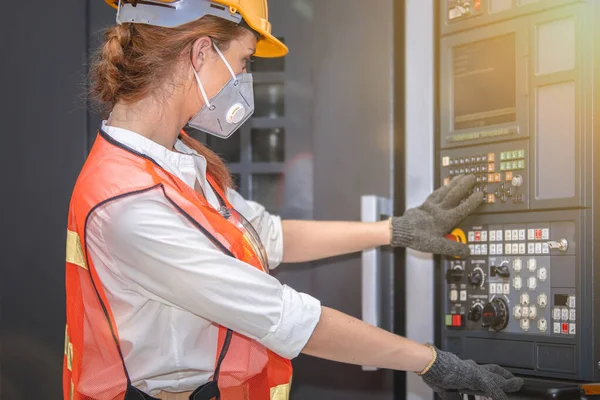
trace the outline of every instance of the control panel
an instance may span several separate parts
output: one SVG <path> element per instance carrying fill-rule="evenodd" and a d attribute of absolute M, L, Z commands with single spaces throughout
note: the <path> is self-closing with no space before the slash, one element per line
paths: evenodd
<path fill-rule="evenodd" d="M 483 193 L 486 205 L 477 212 L 494 212 L 506 210 L 520 210 L 529 208 L 529 150 L 527 141 L 520 141 L 476 147 L 445 150 L 441 152 L 441 184 L 447 185 L 454 176 L 468 174 L 476 176 L 477 184 L 474 190 Z"/>
<path fill-rule="evenodd" d="M 597 216 L 600 203 L 598 168 L 600 149 L 600 24 L 600 0 L 446 0 L 440 3 L 438 106 L 436 152 L 437 186 L 447 185 L 458 175 L 473 175 L 477 181 L 473 191 L 484 193 L 484 202 L 453 234 L 469 247 L 470 255 L 464 259 L 441 258 L 436 274 L 440 290 L 436 311 L 437 341 L 442 349 L 479 363 L 498 364 L 523 377 L 568 382 L 600 382 L 600 265 L 599 253 L 600 221 Z"/>
<path fill-rule="evenodd" d="M 466 224 L 457 229 L 457 236 L 465 238 L 472 255 L 465 259 L 446 259 L 443 263 L 444 298 L 443 303 L 443 344 L 448 349 L 480 362 L 494 362 L 510 366 L 514 364 L 522 369 L 524 373 L 537 375 L 560 371 L 572 377 L 577 371 L 577 363 L 585 359 L 585 348 L 581 346 L 582 340 L 591 340 L 591 332 L 582 330 L 582 320 L 593 317 L 589 314 L 583 314 L 579 306 L 582 290 L 578 280 L 589 273 L 578 268 L 581 228 L 586 216 L 579 211 L 555 211 L 520 214 L 493 214 L 470 217 Z M 475 351 L 482 342 L 490 347 L 484 355 Z M 516 342 L 523 353 L 511 351 Z M 554 358 L 550 354 L 562 356 Z"/>

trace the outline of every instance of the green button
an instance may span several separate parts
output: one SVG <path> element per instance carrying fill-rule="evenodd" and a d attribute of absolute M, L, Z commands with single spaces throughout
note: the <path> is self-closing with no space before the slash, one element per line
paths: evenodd
<path fill-rule="evenodd" d="M 446 315 L 445 318 L 445 325 L 447 326 L 451 326 L 452 324 L 452 315 Z"/>
<path fill-rule="evenodd" d="M 503 162 L 500 165 L 500 169 L 501 171 L 505 171 L 506 169 L 506 164 L 507 163 Z"/>
<path fill-rule="evenodd" d="M 518 158 L 524 158 L 525 156 L 525 151 L 522 149 L 518 151 Z"/>
<path fill-rule="evenodd" d="M 524 169 L 524 160 L 519 160 L 518 163 L 518 168 L 520 169 Z"/>
<path fill-rule="evenodd" d="M 506 158 L 506 154 L 505 152 L 501 152 L 500 157 L 501 160 L 505 160 Z"/>
<path fill-rule="evenodd" d="M 513 161 L 512 164 L 512 170 L 516 170 L 518 167 L 518 163 L 517 161 Z"/>
<path fill-rule="evenodd" d="M 517 151 L 513 151 L 512 154 L 512 159 L 516 159 L 519 158 L 519 152 Z"/>

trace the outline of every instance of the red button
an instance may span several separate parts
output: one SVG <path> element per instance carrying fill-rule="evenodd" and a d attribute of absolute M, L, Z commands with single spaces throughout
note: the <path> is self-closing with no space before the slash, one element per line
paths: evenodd
<path fill-rule="evenodd" d="M 562 333 L 564 334 L 568 334 L 569 332 L 569 327 L 568 323 L 562 323 Z"/>
<path fill-rule="evenodd" d="M 452 326 L 457 327 L 463 326 L 462 325 L 462 315 L 458 314 L 456 314 L 452 316 Z"/>
<path fill-rule="evenodd" d="M 480 10 L 481 6 L 481 0 L 475 0 L 474 5 L 475 10 Z"/>
<path fill-rule="evenodd" d="M 542 230 L 540 229 L 536 229 L 535 232 L 535 240 L 541 240 L 542 238 Z"/>
<path fill-rule="evenodd" d="M 476 231 L 475 234 L 475 241 L 481 241 L 481 233 L 480 231 Z"/>

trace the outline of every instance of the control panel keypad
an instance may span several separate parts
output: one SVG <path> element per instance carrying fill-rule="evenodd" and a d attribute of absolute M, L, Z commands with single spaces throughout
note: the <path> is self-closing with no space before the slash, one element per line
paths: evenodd
<path fill-rule="evenodd" d="M 488 153 L 482 153 L 472 149 L 460 149 L 448 150 L 442 154 L 441 160 L 442 170 L 442 184 L 447 185 L 455 176 L 467 174 L 475 175 L 477 181 L 473 192 L 482 192 L 484 196 L 484 202 L 494 209 L 525 209 L 529 185 L 528 180 L 528 146 L 527 141 L 515 144 L 499 144 L 490 146 Z"/>
<path fill-rule="evenodd" d="M 549 224 L 536 224 L 475 226 L 465 229 L 464 236 L 471 251 L 471 256 L 466 260 L 449 262 L 446 276 L 449 287 L 450 300 L 448 304 L 446 321 L 449 328 L 462 329 L 502 330 L 509 333 L 553 335 L 556 330 L 562 335 L 565 330 L 562 324 L 567 323 L 566 332 L 574 332 L 576 313 L 574 307 L 572 313 L 570 305 L 575 303 L 574 297 L 565 297 L 563 307 L 556 308 L 550 273 L 550 252 L 544 253 L 543 248 L 551 237 Z M 490 325 L 490 315 L 494 315 L 494 319 Z"/>

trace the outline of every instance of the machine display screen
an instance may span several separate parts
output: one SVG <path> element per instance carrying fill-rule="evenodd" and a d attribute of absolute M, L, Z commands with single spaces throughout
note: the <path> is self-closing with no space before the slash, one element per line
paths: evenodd
<path fill-rule="evenodd" d="M 454 131 L 511 123 L 516 121 L 516 69 L 515 46 L 515 33 L 454 47 L 453 52 L 453 59 Z"/>

